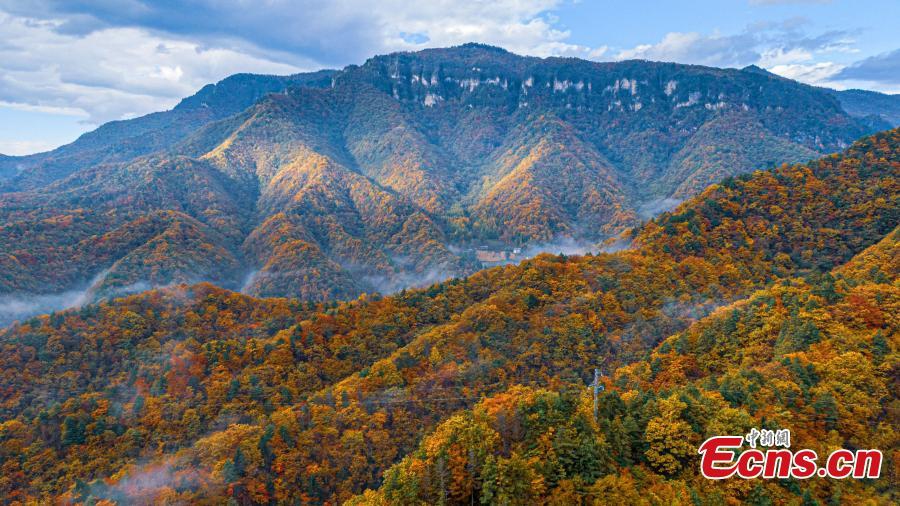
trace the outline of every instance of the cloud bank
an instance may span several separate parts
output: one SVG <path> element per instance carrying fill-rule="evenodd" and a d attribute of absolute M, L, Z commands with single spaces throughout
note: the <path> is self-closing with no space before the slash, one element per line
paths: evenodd
<path fill-rule="evenodd" d="M 131 117 L 169 108 L 181 98 L 193 93 L 205 84 L 240 71 L 287 74 L 298 71 L 298 66 L 272 61 L 225 48 L 203 47 L 197 43 L 160 36 L 141 29 L 124 27 L 106 28 L 80 35 L 65 33 L 66 22 L 58 20 L 40 20 L 18 17 L 0 11 L 0 40 L 8 41 L 0 44 L 0 107 L 78 116 L 93 124 Z"/>
<path fill-rule="evenodd" d="M 900 91 L 900 49 L 867 58 L 843 68 L 832 77 L 836 80 L 858 81 L 879 84 Z"/>

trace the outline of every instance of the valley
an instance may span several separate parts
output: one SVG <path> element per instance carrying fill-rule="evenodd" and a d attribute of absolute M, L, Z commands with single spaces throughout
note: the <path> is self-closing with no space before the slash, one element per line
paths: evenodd
<path fill-rule="evenodd" d="M 29 155 L 0 156 L 0 504 L 15 506 L 215 505 L 442 506 L 692 505 L 816 506 L 900 504 L 900 101 L 891 4 L 858 7 L 838 2 L 750 2 L 707 9 L 624 3 L 613 8 L 590 2 L 340 3 L 136 2 L 0 3 L 0 147 Z M 710 475 L 707 457 L 744 463 L 733 476 Z M 855 477 L 839 464 L 862 455 L 872 465 Z M 702 453 L 724 437 L 734 452 Z M 72 131 L 85 132 L 68 145 L 52 141 Z"/>
<path fill-rule="evenodd" d="M 171 110 L 107 125 L 54 152 L 0 159 L 0 297 L 17 302 L 83 289 L 96 279 L 88 301 L 130 292 L 134 288 L 207 281 L 256 296 L 290 296 L 311 301 L 353 298 L 363 293 L 387 293 L 471 274 L 483 266 L 514 260 L 499 250 L 520 248 L 526 257 L 566 245 L 588 246 L 606 241 L 722 179 L 786 163 L 803 162 L 844 148 L 879 122 L 846 113 L 838 95 L 750 68 L 739 70 L 639 61 L 600 63 L 568 58 L 526 58 L 489 45 L 468 44 L 458 47 L 379 56 L 344 69 L 281 77 L 240 74 L 206 87 Z M 497 243 L 479 259 L 459 251 Z"/>
<path fill-rule="evenodd" d="M 2 441 L 0 495 L 20 500 L 216 503 L 228 498 L 244 503 L 291 502 L 374 504 L 434 502 L 445 496 L 458 504 L 495 496 L 535 501 L 684 496 L 745 499 L 760 496 L 785 502 L 837 494 L 853 500 L 889 504 L 896 492 L 887 481 L 766 483 L 720 491 L 698 476 L 689 449 L 669 443 L 667 426 L 693 442 L 704 434 L 764 423 L 789 423 L 803 446 L 865 445 L 896 453 L 895 420 L 897 225 L 900 220 L 900 129 L 861 138 L 841 154 L 727 179 L 629 233 L 632 249 L 573 257 L 546 255 L 387 297 L 364 295 L 352 301 L 316 303 L 284 298 L 259 299 L 205 284 L 153 290 L 76 310 L 37 317 L 0 331 Z M 594 367 L 604 368 L 601 418 L 591 418 L 588 383 Z"/>

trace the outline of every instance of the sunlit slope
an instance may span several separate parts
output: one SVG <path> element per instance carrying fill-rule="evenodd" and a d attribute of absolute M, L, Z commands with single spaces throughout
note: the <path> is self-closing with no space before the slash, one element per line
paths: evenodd
<path fill-rule="evenodd" d="M 634 250 L 572 258 L 547 256 L 386 298 L 363 298 L 352 303 L 316 305 L 281 299 L 255 299 L 205 285 L 157 291 L 75 311 L 36 318 L 2 332 L 2 413 L 5 480 L 0 486 L 6 496 L 44 500 L 61 495 L 83 501 L 93 494 L 156 501 L 163 497 L 218 502 L 229 494 L 244 501 L 340 501 L 382 485 L 383 472 L 416 449 L 424 437 L 458 411 L 519 384 L 555 389 L 581 389 L 595 367 L 635 374 L 641 388 L 662 388 L 720 373 L 702 364 L 679 366 L 693 357 L 656 345 L 669 336 L 691 336 L 745 306 L 758 290 L 807 290 L 815 303 L 797 303 L 799 341 L 777 346 L 760 358 L 780 364 L 785 355 L 815 348 L 804 322 L 860 300 L 874 316 L 851 334 L 855 343 L 891 322 L 890 285 L 867 273 L 862 278 L 869 288 L 829 281 L 822 275 L 854 258 L 883 258 L 878 271 L 892 280 L 889 241 L 868 250 L 896 228 L 900 130 L 863 138 L 844 153 L 809 164 L 759 172 L 715 186 L 636 231 Z M 160 467 L 167 479 L 158 485 L 129 490 L 126 483 Z M 654 466 L 640 442 L 631 461 L 666 476 L 677 472 Z M 571 437 L 594 437 L 598 428 L 571 426 Z M 774 323 L 786 309 L 764 303 Z M 737 303 L 700 323 L 695 323 L 718 307 Z M 840 318 L 858 319 L 858 312 L 841 309 Z M 583 475 L 599 477 L 612 468 L 602 467 Z M 842 334 L 823 325 L 819 337 Z M 801 405 L 785 404 L 784 418 Z M 736 394 L 734 407 L 739 410 L 745 401 Z M 757 416 L 757 408 L 746 404 L 747 414 Z M 724 351 L 729 341 L 712 339 Z M 653 372 L 663 360 L 674 364 Z M 686 410 L 672 400 L 673 413 Z"/>
<path fill-rule="evenodd" d="M 209 281 L 256 295 L 294 296 L 307 300 L 349 299 L 366 292 L 387 292 L 472 273 L 480 267 L 474 248 L 541 250 L 561 241 L 588 246 L 639 224 L 646 209 L 691 197 L 713 181 L 786 162 L 800 162 L 843 149 L 874 126 L 847 113 L 829 92 L 760 72 L 638 61 L 600 63 L 568 58 L 530 58 L 476 43 L 457 47 L 377 56 L 356 67 L 286 77 L 237 75 L 205 88 L 170 111 L 105 126 L 58 150 L 38 156 L 0 158 L 0 296 L 17 300 L 87 288 L 109 270 L 120 274 L 92 293 L 112 293 L 137 283 L 153 287 L 175 282 Z M 132 229 L 143 219 L 175 212 L 197 222 L 175 234 L 136 236 L 101 254 L 96 248 L 105 236 Z M 195 261 L 162 262 L 154 256 L 168 248 Z"/>

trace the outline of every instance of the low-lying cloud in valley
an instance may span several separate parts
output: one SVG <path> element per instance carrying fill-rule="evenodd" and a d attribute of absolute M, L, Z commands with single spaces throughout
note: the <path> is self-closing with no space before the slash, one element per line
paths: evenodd
<path fill-rule="evenodd" d="M 53 294 L 14 294 L 0 295 L 0 326 L 4 326 L 16 321 L 20 321 L 37 315 L 78 308 L 95 302 L 100 298 L 112 298 L 125 296 L 149 290 L 157 287 L 146 281 L 139 281 L 128 285 L 108 288 L 103 289 L 102 297 L 97 293 L 110 271 L 104 269 L 82 288 L 73 289 Z"/>
<path fill-rule="evenodd" d="M 64 309 L 79 307 L 88 302 L 88 290 L 71 290 L 59 294 L 39 295 L 8 295 L 0 296 L 0 325 L 39 314 L 47 313 Z"/>
<path fill-rule="evenodd" d="M 664 212 L 670 211 L 676 208 L 684 200 L 673 198 L 659 198 L 645 202 L 639 206 L 637 211 L 639 216 L 644 219 L 650 219 Z"/>

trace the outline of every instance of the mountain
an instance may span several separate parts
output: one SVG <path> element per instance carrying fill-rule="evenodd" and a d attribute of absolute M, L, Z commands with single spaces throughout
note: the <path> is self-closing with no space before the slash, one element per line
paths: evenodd
<path fill-rule="evenodd" d="M 837 98 L 841 106 L 848 114 L 861 120 L 877 130 L 888 129 L 900 126 L 900 95 L 894 94 L 888 94 L 867 90 L 854 89 L 842 90 L 836 90 L 828 88 L 819 88 L 820 90 Z M 770 72 L 755 65 L 750 65 L 741 69 L 743 71 L 780 79 L 786 79 Z"/>
<path fill-rule="evenodd" d="M 900 94 L 887 94 L 865 90 L 852 89 L 840 91 L 830 90 L 833 95 L 837 97 L 843 107 L 850 115 L 862 118 L 874 116 L 882 120 L 893 127 L 900 126 Z"/>
<path fill-rule="evenodd" d="M 27 320 L 0 332 L 0 466 L 0 496 L 24 502 L 85 502 L 107 498 L 121 503 L 340 503 L 373 504 L 492 501 L 510 497 L 510 503 L 653 497 L 664 503 L 691 496 L 702 502 L 825 500 L 836 495 L 853 502 L 893 503 L 897 497 L 888 480 L 810 480 L 716 487 L 698 478 L 691 460 L 700 437 L 775 423 L 792 428 L 796 448 L 878 447 L 890 458 L 896 451 L 896 368 L 897 356 L 896 229 L 900 220 L 900 129 L 865 137 L 838 155 L 728 178 L 620 238 L 632 242 L 630 250 L 571 257 L 547 255 L 386 297 L 364 296 L 350 302 L 316 303 L 285 299 L 258 299 L 205 284 L 171 287 Z M 596 366 L 607 373 L 599 420 L 593 420 L 586 383 Z"/>
<path fill-rule="evenodd" d="M 14 160 L 23 167 L 4 183 L 0 201 L 0 292 L 9 307 L 29 306 L 31 298 L 82 290 L 86 299 L 127 293 L 143 287 L 204 280 L 259 296 L 291 295 L 306 300 L 348 299 L 365 292 L 387 292 L 474 272 L 486 262 L 523 258 L 521 251 L 558 250 L 560 242 L 585 247 L 615 235 L 722 178 L 786 162 L 802 161 L 846 147 L 852 140 L 872 130 L 872 125 L 847 114 L 833 94 L 761 72 L 638 61 L 599 63 L 575 59 L 522 57 L 491 46 L 471 45 L 381 56 L 339 71 L 284 77 L 238 75 L 203 90 L 167 112 L 105 126 L 54 152 Z"/>
<path fill-rule="evenodd" d="M 14 157 L 0 154 L 0 181 L 1 181 L 8 177 L 12 172 L 13 168 L 11 162 L 16 158 Z"/>
<path fill-rule="evenodd" d="M 110 122 L 80 137 L 72 143 L 48 152 L 18 157 L 0 157 L 0 191 L 19 191 L 37 188 L 98 164 L 124 161 L 168 148 L 204 125 L 242 111 L 269 93 L 278 93 L 293 85 L 316 86 L 328 86 L 333 71 L 323 70 L 318 72 L 285 76 L 238 74 L 229 77 L 215 84 L 209 84 L 192 96 L 184 99 L 171 110 L 150 114 L 133 119 Z"/>
<path fill-rule="evenodd" d="M 353 505 L 440 503 L 465 504 L 473 499 L 508 504 L 553 501 L 573 505 L 590 498 L 608 503 L 641 504 L 649 496 L 669 503 L 688 496 L 698 502 L 724 494 L 698 473 L 696 449 L 708 435 L 743 434 L 751 427 L 790 428 L 793 447 L 811 448 L 823 457 L 836 448 L 882 448 L 896 455 L 897 361 L 897 325 L 887 320 L 900 309 L 900 289 L 897 282 L 900 228 L 888 237 L 821 279 L 788 278 L 737 303 L 726 306 L 662 342 L 647 359 L 613 371 L 599 400 L 598 418 L 592 416 L 592 401 L 585 390 L 513 386 L 445 419 L 406 457 L 386 472 L 380 489 L 366 492 L 347 503 Z M 863 484 L 858 480 L 831 480 L 815 493 L 789 485 L 787 480 L 764 480 L 724 492 L 725 497 L 751 503 L 811 503 L 813 499 L 839 498 L 843 503 L 895 504 L 898 493 L 887 478 Z M 890 475 L 889 463 L 881 471 Z"/>

